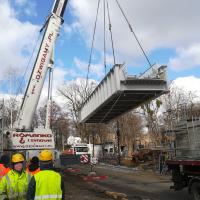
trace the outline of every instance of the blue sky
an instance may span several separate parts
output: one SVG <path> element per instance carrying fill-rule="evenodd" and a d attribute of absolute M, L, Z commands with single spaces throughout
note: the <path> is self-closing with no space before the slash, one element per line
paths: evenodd
<path fill-rule="evenodd" d="M 119 0 L 132 26 L 152 63 L 163 64 L 168 65 L 168 80 L 180 80 L 190 89 L 199 89 L 194 84 L 200 83 L 200 14 L 199 10 L 200 4 L 199 0 L 178 0 L 174 1 L 158 0 Z M 51 10 L 54 0 L 0 0 L 0 22 L 1 28 L 0 33 L 1 37 L 0 42 L 0 93 L 4 94 L 9 92 L 8 79 L 9 69 L 15 74 L 12 79 L 16 79 L 13 88 L 13 93 L 15 93 L 19 82 L 26 67 L 31 54 L 33 50 L 38 36 L 38 32 Z M 69 0 L 64 17 L 65 21 L 61 29 L 60 35 L 56 43 L 55 58 L 54 88 L 59 87 L 65 81 L 75 80 L 79 78 L 85 78 L 89 57 L 93 27 L 96 13 L 97 0 Z M 134 74 L 139 74 L 149 67 L 120 12 L 116 5 L 115 0 L 110 0 L 110 10 L 117 63 L 126 63 L 129 73 Z M 90 78 L 99 81 L 103 78 L 104 74 L 103 59 L 103 5 L 101 0 L 100 10 L 95 41 L 95 45 L 90 74 Z M 106 38 L 108 71 L 112 64 L 111 45 L 107 29 Z M 28 70 L 27 77 L 29 77 L 34 57 Z M 184 83 L 187 79 L 187 84 Z"/>

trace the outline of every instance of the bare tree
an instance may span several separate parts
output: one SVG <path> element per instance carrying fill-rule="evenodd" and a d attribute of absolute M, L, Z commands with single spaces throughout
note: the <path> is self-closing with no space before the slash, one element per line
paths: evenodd
<path fill-rule="evenodd" d="M 154 142 L 159 145 L 162 143 L 163 139 L 163 135 L 162 133 L 165 126 L 165 129 L 173 130 L 174 126 L 177 124 L 180 119 L 180 118 L 189 116 L 189 113 L 192 113 L 196 105 L 195 100 L 197 97 L 194 92 L 189 91 L 189 92 L 182 89 L 173 85 L 169 88 L 169 93 L 166 94 L 155 100 L 145 104 L 145 105 L 141 106 L 143 112 L 146 120 L 148 129 L 151 137 L 152 142 Z"/>
<path fill-rule="evenodd" d="M 17 116 L 19 108 L 19 103 L 16 99 L 15 97 L 10 97 L 10 98 L 4 101 L 5 102 L 4 105 L 4 125 L 5 129 L 10 129 L 13 126 L 17 119 Z M 12 114 L 12 119 L 11 117 Z M 12 126 L 11 125 L 12 122 Z"/>
<path fill-rule="evenodd" d="M 82 138 L 87 137 L 87 135 L 86 126 L 83 124 L 79 124 L 78 119 L 78 113 L 83 104 L 89 96 L 90 96 L 97 84 L 93 81 L 87 81 L 82 79 L 78 82 L 74 82 L 66 83 L 63 87 L 58 89 L 58 94 L 66 100 L 66 106 L 69 111 L 69 114 L 72 120 L 74 126 L 79 134 Z"/>
<path fill-rule="evenodd" d="M 58 149 L 62 149 L 63 146 L 66 139 L 69 135 L 69 128 L 70 124 L 69 122 L 68 113 L 62 110 L 60 106 L 54 102 L 52 103 L 51 114 L 51 127 L 55 135 L 56 143 L 56 145 Z M 43 124 L 41 125 L 45 126 L 46 118 L 46 106 L 42 107 L 40 107 L 38 111 L 39 121 L 38 123 Z"/>
<path fill-rule="evenodd" d="M 180 119 L 181 118 L 185 118 L 189 117 L 194 114 L 196 106 L 197 107 L 198 107 L 196 102 L 197 98 L 197 96 L 194 92 L 188 91 L 182 90 L 184 89 L 175 86 L 171 86 L 170 88 L 170 92 L 168 94 L 164 95 L 161 97 L 163 104 L 164 111 L 165 115 L 163 115 L 163 119 L 166 127 L 173 129 Z"/>

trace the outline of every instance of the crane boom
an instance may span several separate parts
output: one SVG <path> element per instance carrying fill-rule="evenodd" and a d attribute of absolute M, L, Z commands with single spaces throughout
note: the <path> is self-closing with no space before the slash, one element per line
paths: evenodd
<path fill-rule="evenodd" d="M 52 51 L 62 23 L 63 23 L 63 18 L 64 13 L 68 0 L 55 0 L 54 3 L 51 13 L 51 14 L 48 18 L 45 24 L 45 30 L 41 44 L 39 49 L 33 69 L 29 81 L 21 106 L 18 117 L 17 128 L 21 130 L 21 129 L 26 130 L 31 130 L 31 126 L 34 114 L 41 94 L 42 87 L 43 87 L 49 63 L 50 63 Z"/>

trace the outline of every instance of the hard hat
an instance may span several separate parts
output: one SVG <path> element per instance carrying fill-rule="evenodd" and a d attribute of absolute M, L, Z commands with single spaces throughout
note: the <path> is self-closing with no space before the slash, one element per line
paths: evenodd
<path fill-rule="evenodd" d="M 11 162 L 14 163 L 20 162 L 24 162 L 24 160 L 25 160 L 23 155 L 19 153 L 15 153 L 17 154 L 13 154 L 12 157 Z"/>
<path fill-rule="evenodd" d="M 49 150 L 42 150 L 39 155 L 39 160 L 42 161 L 49 161 L 53 159 L 53 156 L 51 151 Z"/>

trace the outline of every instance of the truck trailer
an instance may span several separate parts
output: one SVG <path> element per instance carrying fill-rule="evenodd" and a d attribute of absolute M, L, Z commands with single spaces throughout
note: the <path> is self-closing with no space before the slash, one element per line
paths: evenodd
<path fill-rule="evenodd" d="M 175 157 L 171 159 L 166 161 L 168 168 L 172 172 L 172 176 L 173 186 L 170 188 L 176 190 L 181 190 L 187 188 L 190 195 L 193 200 L 200 200 L 200 117 L 192 117 L 184 120 L 179 121 L 179 122 L 174 130 L 176 147 L 175 148 Z"/>

